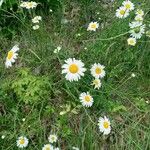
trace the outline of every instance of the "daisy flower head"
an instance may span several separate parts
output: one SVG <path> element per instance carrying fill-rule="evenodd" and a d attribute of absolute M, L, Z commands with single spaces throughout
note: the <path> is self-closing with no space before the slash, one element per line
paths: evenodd
<path fill-rule="evenodd" d="M 93 102 L 93 97 L 88 93 L 90 92 L 85 93 L 87 92 L 82 92 L 84 93 L 81 93 L 79 98 L 81 103 L 82 103 L 83 106 L 87 107 L 91 107 L 92 106 L 94 101 Z"/>
<path fill-rule="evenodd" d="M 33 28 L 33 30 L 35 30 L 39 29 L 40 26 L 39 25 L 35 25 L 31 28 Z"/>
<path fill-rule="evenodd" d="M 136 44 L 136 39 L 131 37 L 127 39 L 128 45 L 135 46 Z"/>
<path fill-rule="evenodd" d="M 27 138 L 23 136 L 20 136 L 17 140 L 17 145 L 20 149 L 21 148 L 27 147 L 29 142 Z"/>
<path fill-rule="evenodd" d="M 101 87 L 101 83 L 100 79 L 97 78 L 92 81 L 92 85 L 94 85 L 94 89 L 97 89 L 95 88 L 99 89 Z"/>
<path fill-rule="evenodd" d="M 42 150 L 54 150 L 53 146 L 51 144 L 47 144 L 43 146 Z"/>
<path fill-rule="evenodd" d="M 135 13 L 135 14 L 140 16 L 144 16 L 144 11 L 141 9 L 137 9 Z"/>
<path fill-rule="evenodd" d="M 31 9 L 36 8 L 38 4 L 36 2 L 30 1 L 32 2 L 26 2 L 26 9 Z"/>
<path fill-rule="evenodd" d="M 96 31 L 97 28 L 98 30 L 99 25 L 100 24 L 96 22 L 93 22 L 89 23 L 87 30 L 88 31 Z"/>
<path fill-rule="evenodd" d="M 62 67 L 62 74 L 66 74 L 65 78 L 71 82 L 73 81 L 77 81 L 82 77 L 80 76 L 84 76 L 84 72 L 87 70 L 84 68 L 84 64 L 81 60 L 77 60 L 74 58 L 70 58 L 66 60 L 65 59 L 65 63 Z"/>
<path fill-rule="evenodd" d="M 130 0 L 126 0 L 122 3 L 123 5 L 126 9 L 127 10 L 131 11 L 134 10 L 134 5 Z"/>
<path fill-rule="evenodd" d="M 140 22 L 144 21 L 143 20 L 143 17 L 139 15 L 136 15 L 135 17 L 135 21 Z"/>
<path fill-rule="evenodd" d="M 129 25 L 132 30 L 128 31 L 130 32 L 132 37 L 138 39 L 140 39 L 145 32 L 145 26 L 144 24 L 143 26 L 141 22 L 133 22 L 129 24 Z"/>
<path fill-rule="evenodd" d="M 104 66 L 98 63 L 99 64 L 94 63 L 96 64 L 92 65 L 91 70 L 90 68 L 92 76 L 96 78 L 103 78 L 105 76 L 105 72 L 104 68 L 106 68 Z"/>
<path fill-rule="evenodd" d="M 110 122 L 109 120 L 105 115 L 104 118 L 100 117 L 98 121 L 98 125 L 101 133 L 102 131 L 104 135 L 108 135 L 110 133 L 111 129 Z"/>
<path fill-rule="evenodd" d="M 52 143 L 56 142 L 58 138 L 57 137 L 55 134 L 50 134 L 48 138 L 49 142 Z"/>
<path fill-rule="evenodd" d="M 7 55 L 5 64 L 6 68 L 8 68 L 12 66 L 12 62 L 13 64 L 17 58 L 18 55 L 17 51 L 19 51 L 19 49 L 18 45 L 15 45 L 8 53 Z"/>
<path fill-rule="evenodd" d="M 128 10 L 123 6 L 120 7 L 120 8 L 116 10 L 116 17 L 121 18 L 125 18 L 129 16 L 129 10 Z"/>
<path fill-rule="evenodd" d="M 33 23 L 40 23 L 38 22 L 42 20 L 42 17 L 40 16 L 35 16 L 32 20 Z"/>

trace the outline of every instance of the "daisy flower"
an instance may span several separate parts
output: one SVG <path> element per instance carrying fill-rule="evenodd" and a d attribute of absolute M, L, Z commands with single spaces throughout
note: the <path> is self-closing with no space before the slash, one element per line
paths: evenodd
<path fill-rule="evenodd" d="M 120 7 L 120 8 L 116 10 L 116 17 L 121 18 L 125 18 L 129 16 L 129 11 L 123 6 Z"/>
<path fill-rule="evenodd" d="M 96 78 L 98 79 L 94 79 L 92 82 L 92 85 L 94 85 L 94 89 L 97 89 L 95 88 L 99 89 L 101 87 L 101 83 L 100 79 Z"/>
<path fill-rule="evenodd" d="M 39 29 L 40 26 L 39 25 L 35 25 L 31 28 L 33 28 L 33 30 L 35 30 Z"/>
<path fill-rule="evenodd" d="M 90 68 L 92 76 L 96 78 L 102 78 L 106 75 L 105 74 L 104 68 L 106 68 L 102 65 L 98 63 L 97 65 L 95 62 L 94 66 L 93 64 L 91 70 Z"/>
<path fill-rule="evenodd" d="M 132 30 L 128 31 L 131 33 L 131 36 L 137 39 L 140 39 L 145 32 L 145 25 L 141 25 L 143 24 L 140 22 L 135 22 L 137 21 L 130 23 L 129 25 Z"/>
<path fill-rule="evenodd" d="M 84 72 L 87 70 L 84 68 L 84 64 L 81 60 L 77 60 L 74 58 L 70 58 L 66 60 L 65 61 L 66 65 L 65 63 L 62 67 L 63 71 L 62 69 L 62 74 L 66 74 L 65 78 L 71 82 L 72 81 L 77 81 L 82 77 L 80 76 L 84 76 Z"/>
<path fill-rule="evenodd" d="M 7 55 L 5 64 L 6 68 L 8 68 L 12 66 L 12 62 L 13 64 L 17 58 L 18 54 L 17 55 L 17 51 L 19 51 L 19 49 L 18 45 L 15 45 L 8 53 Z"/>
<path fill-rule="evenodd" d="M 135 14 L 140 16 L 144 16 L 144 11 L 141 9 L 137 9 L 135 13 Z"/>
<path fill-rule="evenodd" d="M 91 107 L 92 106 L 94 101 L 93 102 L 93 97 L 88 93 L 90 92 L 85 93 L 87 92 L 82 92 L 84 93 L 81 93 L 79 98 L 81 103 L 82 103 L 83 106 L 87 107 Z"/>
<path fill-rule="evenodd" d="M 111 129 L 110 122 L 109 120 L 105 115 L 104 118 L 100 117 L 98 123 L 98 125 L 101 133 L 102 131 L 104 135 L 108 135 L 110 133 Z"/>
<path fill-rule="evenodd" d="M 95 30 L 99 27 L 99 23 L 95 22 L 90 22 L 92 23 L 89 23 L 87 30 L 88 31 L 97 31 Z"/>
<path fill-rule="evenodd" d="M 122 3 L 123 5 L 126 9 L 127 10 L 131 11 L 134 10 L 134 5 L 131 1 L 127 0 Z"/>
<path fill-rule="evenodd" d="M 33 23 L 40 23 L 38 22 L 42 20 L 42 17 L 40 16 L 35 16 L 32 20 Z"/>
<path fill-rule="evenodd" d="M 5 137 L 5 135 L 3 135 L 2 134 L 1 139 L 4 139 Z"/>
<path fill-rule="evenodd" d="M 51 144 L 47 144 L 43 146 L 42 150 L 54 150 L 53 146 Z"/>
<path fill-rule="evenodd" d="M 127 39 L 128 45 L 135 46 L 136 44 L 136 39 L 131 37 Z"/>
<path fill-rule="evenodd" d="M 135 21 L 142 22 L 143 21 L 143 17 L 139 15 L 136 15 L 135 17 Z"/>
<path fill-rule="evenodd" d="M 137 76 L 133 73 L 131 75 L 131 77 L 135 78 L 133 77 Z"/>
<path fill-rule="evenodd" d="M 52 135 L 49 135 L 48 139 L 50 143 L 52 143 L 56 142 L 58 138 L 57 137 L 55 134 L 50 134 Z"/>
<path fill-rule="evenodd" d="M 36 2 L 30 1 L 32 2 L 26 2 L 26 9 L 31 9 L 36 8 L 38 4 Z"/>
<path fill-rule="evenodd" d="M 17 145 L 20 149 L 21 148 L 27 147 L 29 142 L 27 138 L 23 136 L 22 136 L 18 138 L 17 141 Z"/>

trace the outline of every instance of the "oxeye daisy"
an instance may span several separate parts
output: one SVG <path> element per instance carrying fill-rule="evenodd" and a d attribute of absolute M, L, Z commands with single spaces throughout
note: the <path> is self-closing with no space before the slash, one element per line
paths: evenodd
<path fill-rule="evenodd" d="M 105 76 L 105 72 L 104 68 L 106 68 L 104 66 L 98 63 L 97 65 L 95 62 L 94 66 L 93 64 L 91 70 L 90 68 L 92 76 L 96 78 L 103 78 Z"/>
<path fill-rule="evenodd" d="M 65 61 L 66 65 L 65 63 L 62 67 L 63 71 L 62 69 L 62 74 L 66 74 L 65 78 L 71 82 L 72 81 L 77 81 L 82 77 L 80 76 L 84 76 L 84 72 L 87 70 L 84 68 L 84 64 L 81 60 L 77 60 L 74 58 L 70 58 L 66 60 Z"/>
<path fill-rule="evenodd" d="M 42 17 L 40 16 L 35 16 L 32 20 L 33 23 L 40 23 L 38 22 L 42 20 Z"/>
<path fill-rule="evenodd" d="M 125 18 L 129 16 L 129 11 L 123 6 L 120 7 L 120 8 L 116 10 L 116 17 L 121 18 Z"/>
<path fill-rule="evenodd" d="M 127 39 L 128 45 L 135 46 L 136 44 L 136 39 L 131 37 Z"/>
<path fill-rule="evenodd" d="M 20 5 L 20 7 L 25 8 L 27 7 L 27 2 L 22 2 Z"/>
<path fill-rule="evenodd" d="M 94 85 L 94 89 L 97 89 L 95 88 L 99 89 L 101 87 L 101 83 L 100 79 L 97 78 L 92 81 L 92 85 Z"/>
<path fill-rule="evenodd" d="M 57 137 L 55 134 L 50 134 L 48 138 L 49 142 L 52 143 L 56 142 L 58 138 Z"/>
<path fill-rule="evenodd" d="M 129 24 L 129 25 L 132 30 L 128 31 L 131 33 L 131 36 L 137 39 L 140 39 L 145 32 L 145 25 L 141 25 L 143 24 L 140 22 L 135 21 Z"/>
<path fill-rule="evenodd" d="M 32 2 L 27 2 L 26 5 L 26 9 L 31 9 L 36 8 L 38 4 L 36 2 L 30 1 Z"/>
<path fill-rule="evenodd" d="M 104 135 L 108 135 L 110 133 L 111 129 L 110 122 L 109 120 L 105 115 L 104 118 L 100 117 L 98 123 L 98 125 L 101 133 L 102 131 Z"/>
<path fill-rule="evenodd" d="M 18 138 L 17 141 L 17 145 L 20 149 L 21 148 L 27 147 L 29 142 L 27 138 L 23 136 L 22 136 Z"/>
<path fill-rule="evenodd" d="M 137 9 L 135 13 L 136 15 L 143 16 L 144 15 L 144 11 L 141 9 Z"/>
<path fill-rule="evenodd" d="M 123 5 L 126 9 L 127 10 L 131 11 L 134 10 L 134 5 L 131 1 L 127 0 L 122 3 Z"/>
<path fill-rule="evenodd" d="M 87 30 L 88 31 L 96 31 L 96 30 L 99 26 L 100 25 L 96 22 L 92 22 L 90 23 L 89 24 Z"/>
<path fill-rule="evenodd" d="M 18 54 L 17 55 L 17 51 L 19 51 L 19 49 L 18 45 L 15 45 L 8 53 L 7 55 L 5 64 L 6 68 L 7 68 L 12 66 L 12 62 L 13 64 L 17 58 Z"/>
<path fill-rule="evenodd" d="M 47 144 L 43 146 L 42 150 L 54 150 L 53 146 L 51 144 Z"/>
<path fill-rule="evenodd" d="M 35 30 L 39 29 L 40 26 L 39 25 L 35 25 L 31 28 L 33 28 L 33 30 Z"/>
<path fill-rule="evenodd" d="M 81 93 L 79 98 L 83 106 L 87 107 L 91 107 L 92 106 L 94 101 L 93 102 L 93 97 L 88 93 L 90 92 L 85 93 L 87 92 L 82 92 L 84 93 Z"/>
<path fill-rule="evenodd" d="M 143 17 L 139 15 L 138 15 L 136 16 L 135 17 L 135 21 L 142 22 L 143 21 Z"/>

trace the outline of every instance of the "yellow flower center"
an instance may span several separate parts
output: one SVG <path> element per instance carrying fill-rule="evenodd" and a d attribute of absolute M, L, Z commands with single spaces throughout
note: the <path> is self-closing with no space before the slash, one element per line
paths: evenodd
<path fill-rule="evenodd" d="M 104 121 L 103 126 L 105 126 L 103 127 L 107 129 L 109 127 L 109 123 L 106 121 Z"/>
<path fill-rule="evenodd" d="M 25 141 L 22 137 L 22 140 L 21 138 L 19 142 L 21 145 L 25 143 Z"/>
<path fill-rule="evenodd" d="M 134 44 L 134 40 L 130 40 L 129 42 L 130 44 Z"/>
<path fill-rule="evenodd" d="M 46 147 L 46 150 L 50 150 L 50 148 L 48 147 Z"/>
<path fill-rule="evenodd" d="M 79 69 L 77 65 L 76 64 L 72 64 L 71 66 L 70 64 L 69 71 L 74 74 L 78 72 Z"/>
<path fill-rule="evenodd" d="M 129 8 L 130 10 L 131 6 L 130 4 L 126 4 L 125 6 L 128 10 Z"/>
<path fill-rule="evenodd" d="M 33 6 L 32 2 L 28 2 L 28 6 L 31 7 Z"/>
<path fill-rule="evenodd" d="M 10 50 L 8 53 L 7 58 L 8 59 L 10 60 L 13 56 L 13 51 Z"/>
<path fill-rule="evenodd" d="M 86 97 L 85 95 L 85 100 L 86 102 L 90 102 L 91 99 L 89 95 L 87 95 Z"/>
<path fill-rule="evenodd" d="M 97 25 L 96 27 L 96 24 L 92 24 L 91 27 L 91 28 L 96 29 Z"/>
<path fill-rule="evenodd" d="M 125 10 L 120 10 L 120 14 L 123 15 L 125 14 Z"/>
<path fill-rule="evenodd" d="M 101 68 L 97 67 L 95 71 L 97 73 L 95 74 L 100 74 L 102 72 Z"/>

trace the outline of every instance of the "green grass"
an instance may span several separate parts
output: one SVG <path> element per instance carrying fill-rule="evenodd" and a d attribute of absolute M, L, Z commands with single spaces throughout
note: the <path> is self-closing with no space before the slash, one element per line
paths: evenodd
<path fill-rule="evenodd" d="M 131 14 L 129 18 L 122 20 L 118 19 L 114 16 L 116 8 L 121 5 L 121 2 L 116 2 L 112 5 L 102 2 L 87 0 L 89 1 L 82 0 L 80 1 L 67 1 L 61 2 L 61 7 L 58 7 L 56 11 L 45 16 L 41 11 L 40 14 L 44 17 L 39 30 L 33 32 L 29 19 L 24 20 L 25 26 L 20 25 L 21 27 L 17 29 L 17 33 L 10 39 L 3 35 L 0 36 L 1 42 L 0 46 L 1 50 L 0 63 L 0 122 L 1 126 L 0 135 L 6 135 L 5 139 L 0 140 L 0 149 L 5 150 L 17 150 L 16 139 L 21 135 L 25 135 L 29 140 L 29 146 L 25 149 L 32 150 L 37 150 L 42 149 L 43 145 L 48 143 L 48 137 L 50 132 L 57 133 L 59 141 L 57 145 L 63 150 L 71 150 L 74 145 L 82 150 L 146 150 L 150 149 L 150 112 L 150 108 L 146 101 L 150 102 L 149 99 L 149 74 L 150 38 L 143 36 L 137 43 L 135 47 L 128 46 L 126 41 L 130 34 L 121 35 L 129 31 L 128 23 L 134 19 L 134 13 Z M 74 57 L 83 61 L 88 70 L 83 78 L 77 82 L 67 82 L 61 72 L 61 66 L 68 57 Z M 94 90 L 90 84 L 93 79 L 89 70 L 93 64 L 98 62 L 105 65 L 106 69 L 106 75 L 102 82 L 102 88 L 99 90 Z M 17 41 L 20 45 L 19 58 L 12 68 L 6 69 L 4 65 L 5 59 L 7 52 Z M 110 118 L 112 129 L 111 135 L 103 136 L 100 132 L 97 125 L 99 117 L 106 115 Z M 89 109 L 82 107 L 79 101 L 79 94 L 84 91 L 88 91 L 94 96 L 94 105 Z M 97 20 L 101 18 L 99 22 L 104 27 L 95 32 L 87 32 L 86 29 L 89 22 L 93 20 Z M 145 19 L 145 23 L 150 22 L 150 16 L 149 12 L 150 8 L 149 0 L 142 1 L 138 0 L 134 0 L 135 4 L 142 2 L 140 6 L 147 14 Z M 66 109 L 65 105 L 69 105 L 71 108 L 69 112 L 62 116 L 58 113 Z M 53 53 L 54 49 L 58 46 L 62 46 L 62 49 L 58 55 Z M 69 20 L 69 24 L 61 24 L 61 20 L 65 18 Z M 135 73 L 136 77 L 132 79 L 131 74 Z M 25 123 L 21 120 L 26 117 Z M 76 36 L 79 32 L 82 36 Z"/>

